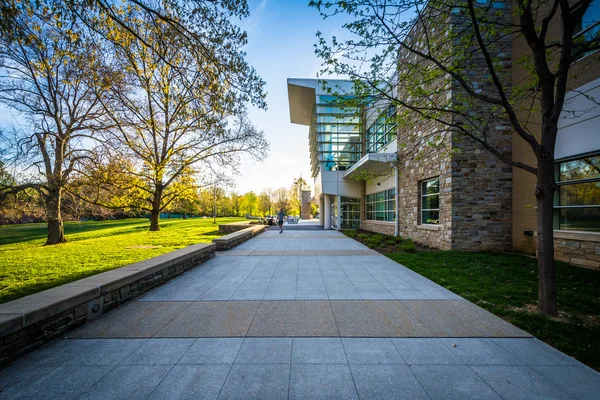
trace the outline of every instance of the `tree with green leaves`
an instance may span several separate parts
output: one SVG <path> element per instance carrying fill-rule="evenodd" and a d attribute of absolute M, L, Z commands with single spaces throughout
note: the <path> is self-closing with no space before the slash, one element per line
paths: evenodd
<path fill-rule="evenodd" d="M 13 155 L 23 166 L 31 171 L 31 178 L 21 184 L 0 189 L 0 198 L 27 189 L 36 189 L 43 200 L 48 228 L 47 245 L 65 242 L 61 209 L 61 202 L 64 189 L 77 165 L 89 156 L 90 149 L 94 146 L 104 113 L 99 98 L 114 79 L 115 74 L 103 63 L 103 52 L 98 43 L 98 37 L 82 28 L 80 23 L 69 18 L 51 13 L 48 9 L 26 2 L 11 22 L 12 32 L 0 35 L 0 101 L 20 114 L 27 126 L 17 130 L 18 137 L 13 149 Z"/>
<path fill-rule="evenodd" d="M 437 127 L 419 139 L 419 145 L 436 146 L 442 151 L 448 138 L 476 144 L 510 166 L 535 174 L 537 181 L 535 191 L 538 218 L 537 227 L 537 243 L 539 274 L 539 310 L 546 314 L 557 314 L 553 232 L 553 204 L 556 187 L 554 154 L 559 120 L 563 111 L 574 61 L 600 47 L 596 15 L 587 13 L 593 3 L 589 0 L 565 1 L 561 0 L 515 1 L 517 2 L 463 0 L 456 2 L 433 0 L 366 0 L 332 1 L 310 1 L 326 17 L 344 13 L 352 19 L 343 26 L 352 35 L 348 40 L 328 39 L 318 34 L 317 54 L 324 60 L 323 72 L 348 76 L 354 81 L 358 96 L 365 101 L 384 101 L 398 108 L 399 126 L 421 126 L 427 124 Z M 495 126 L 503 124 L 511 128 L 519 138 L 528 144 L 536 161 L 535 166 L 513 159 Z M 528 51 L 511 61 L 505 55 L 518 40 Z M 511 69 L 516 67 L 526 71 L 526 77 L 516 85 L 511 84 Z M 477 69 L 483 71 L 475 83 L 471 72 Z M 599 59 L 597 53 L 590 56 Z"/>
<path fill-rule="evenodd" d="M 267 147 L 262 130 L 258 131 L 246 118 L 246 101 L 260 107 L 265 107 L 260 81 L 249 68 L 240 70 L 236 65 L 226 71 L 218 71 L 213 63 L 196 59 L 197 47 L 214 46 L 213 52 L 217 53 L 223 48 L 237 47 L 236 36 L 228 36 L 228 32 L 214 31 L 210 40 L 202 43 L 192 43 L 183 39 L 170 24 L 157 24 L 138 9 L 129 9 L 122 17 L 128 25 L 136 27 L 137 37 L 123 30 L 110 19 L 104 19 L 106 36 L 114 45 L 115 60 L 125 75 L 125 86 L 114 85 L 107 96 L 101 98 L 109 119 L 107 123 L 116 126 L 107 133 L 107 144 L 137 162 L 129 173 L 139 178 L 139 193 L 144 205 L 139 207 L 151 213 L 150 231 L 159 230 L 159 217 L 162 210 L 175 200 L 185 195 L 195 195 L 199 185 L 195 183 L 196 177 L 205 177 L 215 169 L 236 170 L 239 155 L 244 152 L 260 160 Z M 161 9 L 162 14 L 174 20 L 178 18 L 173 9 Z"/>

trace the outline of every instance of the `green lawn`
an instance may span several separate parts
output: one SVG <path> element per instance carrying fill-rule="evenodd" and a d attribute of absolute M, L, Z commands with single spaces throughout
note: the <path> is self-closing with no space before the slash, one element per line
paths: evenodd
<path fill-rule="evenodd" d="M 597 370 L 600 371 L 600 272 L 557 262 L 557 285 L 559 317 L 547 317 L 537 311 L 538 281 L 537 260 L 527 256 L 518 254 L 418 250 L 414 253 L 402 251 L 408 241 L 381 235 L 364 232 L 350 232 L 349 235 L 422 275 L 443 286 L 466 299 L 499 316 L 556 348 Z"/>
<path fill-rule="evenodd" d="M 600 271 L 594 271 L 557 262 L 558 301 L 559 317 L 547 317 L 537 312 L 537 260 L 522 255 L 445 251 L 422 251 L 413 254 L 405 253 L 391 253 L 387 256 L 487 310 L 501 317 L 545 342 L 595 369 L 600 371 Z"/>
<path fill-rule="evenodd" d="M 94 222 L 68 222 L 64 224 L 68 243 L 52 246 L 44 246 L 47 231 L 45 224 L 10 225 L 0 227 L 0 303 L 8 301 L 95 274 L 159 255 L 173 250 L 201 242 L 210 242 L 220 234 L 212 219 L 184 219 L 161 220 L 161 230 L 157 232 L 149 232 L 149 219 L 127 219 L 125 220 Z M 243 220 L 243 218 L 218 218 L 217 224 Z M 152 246 L 152 248 L 140 248 L 135 246 Z"/>

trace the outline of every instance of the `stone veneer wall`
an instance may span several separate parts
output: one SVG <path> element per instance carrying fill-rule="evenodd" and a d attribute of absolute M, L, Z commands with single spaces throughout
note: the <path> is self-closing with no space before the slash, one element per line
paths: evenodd
<path fill-rule="evenodd" d="M 311 208 L 310 199 L 311 201 L 311 190 L 302 190 L 301 193 L 301 208 L 302 212 L 300 216 L 301 219 L 312 219 Z"/>
<path fill-rule="evenodd" d="M 555 259 L 561 261 L 570 263 L 574 265 L 596 269 L 600 269 L 600 235 L 596 233 L 561 231 L 560 232 L 554 231 Z"/>
<path fill-rule="evenodd" d="M 512 168 L 472 139 L 455 131 L 452 142 L 452 249 L 483 251 L 490 250 L 504 251 L 512 249 Z M 459 110 L 468 110 L 470 123 L 477 125 L 470 130 L 509 160 L 512 156 L 512 128 L 502 111 L 468 95 L 456 81 L 452 88 L 451 100 L 453 107 Z M 498 97 L 497 89 L 491 79 L 489 69 L 475 41 L 471 41 L 473 47 L 466 49 L 461 46 L 455 46 L 454 50 L 457 56 L 470 55 L 463 61 L 464 69 L 462 73 L 473 92 L 492 97 Z M 511 36 L 497 38 L 492 47 L 488 45 L 487 49 L 495 59 L 495 70 L 508 96 L 511 92 L 511 69 L 512 65 Z M 493 10 L 494 18 L 510 27 L 512 17 L 509 6 L 505 9 Z M 470 24 L 469 17 L 460 13 L 452 16 L 454 29 L 464 29 L 463 24 Z M 457 125 L 464 122 L 462 116 L 455 116 L 453 122 Z M 490 114 L 494 114 L 493 120 L 488 119 Z"/>
<path fill-rule="evenodd" d="M 455 148 L 459 147 L 461 151 L 453 155 L 452 164 L 452 249 L 484 251 L 490 250 L 499 251 L 506 251 L 512 249 L 512 167 L 504 163 L 490 153 L 482 149 L 472 141 L 462 138 L 453 144 Z M 503 152 L 510 154 L 510 140 L 506 140 L 504 149 L 499 145 Z M 511 132 L 507 129 L 496 132 L 499 137 L 505 133 L 509 139 Z"/>
<path fill-rule="evenodd" d="M 394 223 L 363 220 L 361 223 L 361 229 L 364 230 L 383 234 L 388 235 L 394 235 L 395 229 Z"/>
<path fill-rule="evenodd" d="M 430 122 L 423 122 L 405 127 L 400 127 L 399 138 L 406 146 L 399 146 L 399 168 L 398 203 L 399 232 L 401 236 L 411 238 L 416 242 L 429 247 L 444 249 L 451 249 L 452 243 L 452 173 L 449 155 L 442 150 L 428 146 L 427 142 L 438 127 Z M 439 177 L 440 185 L 440 223 L 436 226 L 420 224 L 420 182 L 424 180 Z M 451 139 L 448 135 L 444 140 L 449 147 Z"/>

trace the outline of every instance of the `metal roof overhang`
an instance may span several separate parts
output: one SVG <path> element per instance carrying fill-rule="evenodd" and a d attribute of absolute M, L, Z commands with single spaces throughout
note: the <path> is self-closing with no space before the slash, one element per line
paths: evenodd
<path fill-rule="evenodd" d="M 348 179 L 365 180 L 373 176 L 384 174 L 392 169 L 397 161 L 397 153 L 368 153 L 343 174 L 343 178 Z"/>
<path fill-rule="evenodd" d="M 313 79 L 288 79 L 287 83 L 288 91 L 288 97 L 290 116 L 290 120 L 292 123 L 310 126 L 313 110 L 316 100 L 316 86 L 318 81 Z"/>

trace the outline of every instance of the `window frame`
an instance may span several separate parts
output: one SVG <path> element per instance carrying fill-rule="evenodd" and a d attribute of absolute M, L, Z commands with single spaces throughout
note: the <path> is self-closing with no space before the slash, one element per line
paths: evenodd
<path fill-rule="evenodd" d="M 422 225 L 439 226 L 439 221 L 441 200 L 440 195 L 440 176 L 419 181 L 419 224 Z M 438 198 L 438 208 L 426 209 L 423 208 L 423 199 L 426 197 L 431 197 L 436 195 Z M 436 223 L 424 222 L 423 213 L 429 211 L 438 211 L 438 222 Z M 424 194 L 424 186 L 427 182 L 438 181 L 438 192 L 429 194 Z"/>
<path fill-rule="evenodd" d="M 560 205 L 560 198 L 561 188 L 572 185 L 600 182 L 600 173 L 597 177 L 589 178 L 573 179 L 561 181 L 560 170 L 561 164 L 572 161 L 593 157 L 600 157 L 600 151 L 595 151 L 555 160 L 555 175 L 556 189 L 554 195 L 553 214 L 554 212 L 553 223 L 553 229 L 562 232 L 583 232 L 595 234 L 600 234 L 600 226 L 598 230 L 593 230 L 561 229 L 560 210 L 571 209 L 585 209 L 600 208 L 600 204 L 568 205 Z"/>
<path fill-rule="evenodd" d="M 365 221 L 374 222 L 387 222 L 392 223 L 396 221 L 397 215 L 395 204 L 396 204 L 396 198 L 395 187 L 381 191 L 365 195 Z M 383 219 L 377 219 L 377 213 L 383 213 L 384 217 Z M 377 208 L 377 204 L 383 204 L 383 209 L 379 210 Z M 383 194 L 383 198 L 378 200 L 376 195 L 380 195 Z M 390 212 L 393 216 L 393 219 L 389 219 Z M 392 208 L 390 209 L 390 204 L 392 204 Z M 390 192 L 394 194 L 390 196 Z M 368 209 L 371 205 L 371 210 Z"/>

